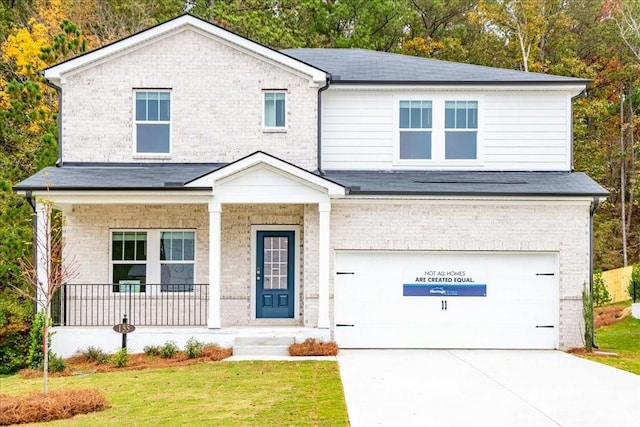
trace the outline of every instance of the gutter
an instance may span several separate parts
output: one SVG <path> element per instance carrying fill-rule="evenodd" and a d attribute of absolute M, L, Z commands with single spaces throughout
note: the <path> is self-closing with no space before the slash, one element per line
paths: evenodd
<path fill-rule="evenodd" d="M 57 91 L 58 97 L 58 116 L 57 120 L 58 124 L 58 134 L 57 138 L 58 146 L 58 158 L 56 162 L 56 166 L 59 167 L 63 166 L 62 151 L 62 97 L 62 88 L 56 85 L 45 78 L 44 81 L 46 85 L 52 88 Z"/>
<path fill-rule="evenodd" d="M 322 93 L 329 88 L 330 84 L 332 78 L 330 73 L 327 73 L 327 77 L 325 86 L 321 87 L 318 91 L 317 98 L 317 171 L 320 176 L 324 176 L 324 172 L 322 169 L 322 149 L 321 151 L 322 137 L 321 133 L 322 131 Z"/>

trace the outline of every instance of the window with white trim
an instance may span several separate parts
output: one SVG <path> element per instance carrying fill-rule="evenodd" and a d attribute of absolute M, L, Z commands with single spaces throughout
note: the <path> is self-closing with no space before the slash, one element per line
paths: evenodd
<path fill-rule="evenodd" d="M 264 107 L 263 112 L 263 127 L 269 129 L 286 129 L 286 91 L 263 91 L 263 103 Z"/>
<path fill-rule="evenodd" d="M 478 118 L 478 101 L 445 101 L 445 159 L 477 159 L 477 140 Z"/>
<path fill-rule="evenodd" d="M 421 100 L 401 100 L 399 107 L 399 155 L 400 159 L 432 159 L 432 102 Z"/>
<path fill-rule="evenodd" d="M 193 291 L 195 272 L 195 232 L 190 230 L 113 230 L 111 234 L 111 272 L 113 287 L 113 292 L 146 292 L 145 284 L 161 284 L 160 291 L 165 292 L 189 292 Z"/>
<path fill-rule="evenodd" d="M 136 154 L 170 154 L 171 150 L 170 136 L 171 132 L 171 95 L 170 91 L 164 90 L 137 90 L 134 92 L 135 98 L 135 150 Z"/>

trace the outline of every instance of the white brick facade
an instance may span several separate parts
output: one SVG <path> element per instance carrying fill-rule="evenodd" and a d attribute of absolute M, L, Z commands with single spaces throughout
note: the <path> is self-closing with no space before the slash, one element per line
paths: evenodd
<path fill-rule="evenodd" d="M 144 161 L 194 162 L 230 162 L 256 151 L 268 149 L 269 153 L 312 171 L 317 167 L 316 129 L 317 87 L 310 87 L 308 79 L 193 31 L 183 31 L 168 38 L 113 59 L 68 77 L 63 84 L 63 110 L 64 118 L 62 127 L 63 157 L 64 162 L 121 162 Z M 166 158 L 134 156 L 133 125 L 134 112 L 133 90 L 141 88 L 171 89 L 171 125 L 172 155 Z M 262 132 L 262 91 L 266 89 L 285 89 L 287 93 L 287 131 L 283 132 Z"/>

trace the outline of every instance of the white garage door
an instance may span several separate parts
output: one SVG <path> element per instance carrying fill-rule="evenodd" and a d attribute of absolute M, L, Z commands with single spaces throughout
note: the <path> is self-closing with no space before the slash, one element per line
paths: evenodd
<path fill-rule="evenodd" d="M 335 339 L 340 348 L 521 348 L 550 349 L 558 347 L 558 278 L 557 255 L 552 253 L 439 252 L 335 251 Z"/>

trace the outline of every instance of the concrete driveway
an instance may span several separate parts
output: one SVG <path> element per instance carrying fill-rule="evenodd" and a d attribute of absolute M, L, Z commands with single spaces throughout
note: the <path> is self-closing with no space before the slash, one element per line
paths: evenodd
<path fill-rule="evenodd" d="M 640 426 L 640 376 L 557 351 L 483 350 L 341 350 L 338 359 L 351 425 L 355 427 L 380 425 L 394 426 Z"/>

